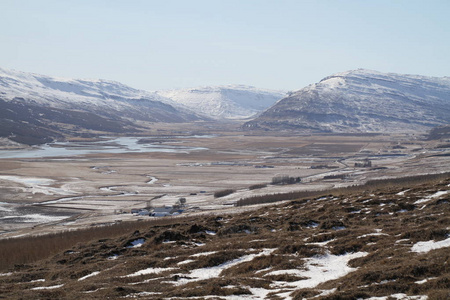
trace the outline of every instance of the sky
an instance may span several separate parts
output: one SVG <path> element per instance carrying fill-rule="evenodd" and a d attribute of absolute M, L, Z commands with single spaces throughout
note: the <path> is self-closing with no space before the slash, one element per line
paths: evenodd
<path fill-rule="evenodd" d="M 59 77 L 114 80 L 137 88 L 151 91 L 213 85 L 242 84 L 264 88 L 288 91 L 297 90 L 332 74 L 359 68 L 388 72 L 434 76 L 450 76 L 450 0 L 317 0 L 313 1 L 289 0 L 75 0 L 68 1 L 54 0 L 0 0 L 0 68 L 11 69 Z"/>

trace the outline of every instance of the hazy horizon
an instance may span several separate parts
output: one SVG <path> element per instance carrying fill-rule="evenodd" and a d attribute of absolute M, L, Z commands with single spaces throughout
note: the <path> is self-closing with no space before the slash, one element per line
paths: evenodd
<path fill-rule="evenodd" d="M 360 68 L 388 72 L 442 77 L 449 76 L 450 64 L 450 21 L 448 17 L 450 1 L 290 1 L 221 1 L 217 0 L 171 1 L 80 1 L 74 2 L 5 0 L 0 3 L 0 17 L 2 46 L 0 50 L 0 67 L 64 78 L 102 79 L 118 81 L 133 87 L 150 91 L 213 85 L 241 84 L 276 90 L 297 90 L 332 74 Z"/>

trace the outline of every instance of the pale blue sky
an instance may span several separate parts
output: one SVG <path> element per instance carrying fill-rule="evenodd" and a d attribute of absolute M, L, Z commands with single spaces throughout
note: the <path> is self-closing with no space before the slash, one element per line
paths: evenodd
<path fill-rule="evenodd" d="M 244 84 L 273 89 L 296 90 L 334 73 L 359 68 L 366 68 L 386 72 L 418 74 L 434 76 L 450 76 L 450 0 L 362 0 L 358 1 L 320 0 L 312 1 L 290 0 L 127 0 L 29 0 L 0 0 L 0 67 L 61 77 L 112 79 L 140 89 L 153 90 L 210 85 Z"/>

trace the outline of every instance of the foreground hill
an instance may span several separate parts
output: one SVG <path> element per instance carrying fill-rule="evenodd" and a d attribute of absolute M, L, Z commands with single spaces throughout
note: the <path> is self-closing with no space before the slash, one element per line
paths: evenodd
<path fill-rule="evenodd" d="M 103 80 L 90 80 L 68 79 L 2 69 L 0 67 L 0 137 L 7 137 L 19 142 L 31 144 L 47 142 L 61 137 L 65 134 L 78 134 L 85 129 L 93 131 L 108 132 L 114 133 L 136 131 L 138 127 L 134 120 L 156 122 L 185 122 L 198 120 L 202 118 L 186 109 L 172 106 L 173 102 L 155 93 L 134 89 L 118 82 Z"/>
<path fill-rule="evenodd" d="M 435 126 L 448 124 L 450 117 L 450 77 L 439 78 L 414 75 L 396 74 L 359 69 L 336 74 L 325 78 L 318 83 L 313 84 L 293 93 L 278 102 L 255 119 L 245 124 L 245 128 L 311 130 L 326 132 L 362 132 L 423 131 Z"/>
<path fill-rule="evenodd" d="M 46 237 L 24 238 L 2 242 L 0 254 L 2 263 L 14 261 L 19 254 L 30 255 L 39 250 L 50 251 L 61 243 L 69 245 L 84 236 L 85 242 L 67 248 L 48 260 L 31 265 L 18 265 L 0 274 L 0 296 L 9 299 L 114 299 L 118 298 L 171 299 L 414 299 L 448 299 L 450 295 L 450 181 L 449 173 L 436 176 L 424 176 L 408 179 L 383 181 L 366 186 L 327 191 L 324 195 L 312 198 L 305 198 L 232 214 L 225 212 L 216 215 L 157 219 L 151 222 L 141 222 L 104 227 Z"/>
<path fill-rule="evenodd" d="M 219 119 L 243 119 L 253 117 L 274 104 L 278 100 L 285 96 L 285 92 L 263 89 L 259 89 L 254 87 L 239 85 L 228 85 L 230 86 L 203 87 L 187 89 L 163 91 L 157 93 L 176 102 L 182 104 L 191 109 L 208 117 Z"/>

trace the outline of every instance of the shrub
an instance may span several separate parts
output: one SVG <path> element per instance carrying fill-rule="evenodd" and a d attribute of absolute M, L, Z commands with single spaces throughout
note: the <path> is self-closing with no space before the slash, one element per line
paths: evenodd
<path fill-rule="evenodd" d="M 249 188 L 249 190 L 252 190 L 259 189 L 267 187 L 267 184 L 254 184 L 253 186 L 252 184 Z"/>
<path fill-rule="evenodd" d="M 225 190 L 221 190 L 214 193 L 214 197 L 217 198 L 223 197 L 231 194 L 235 192 L 235 190 L 231 189 L 223 189 Z"/>

